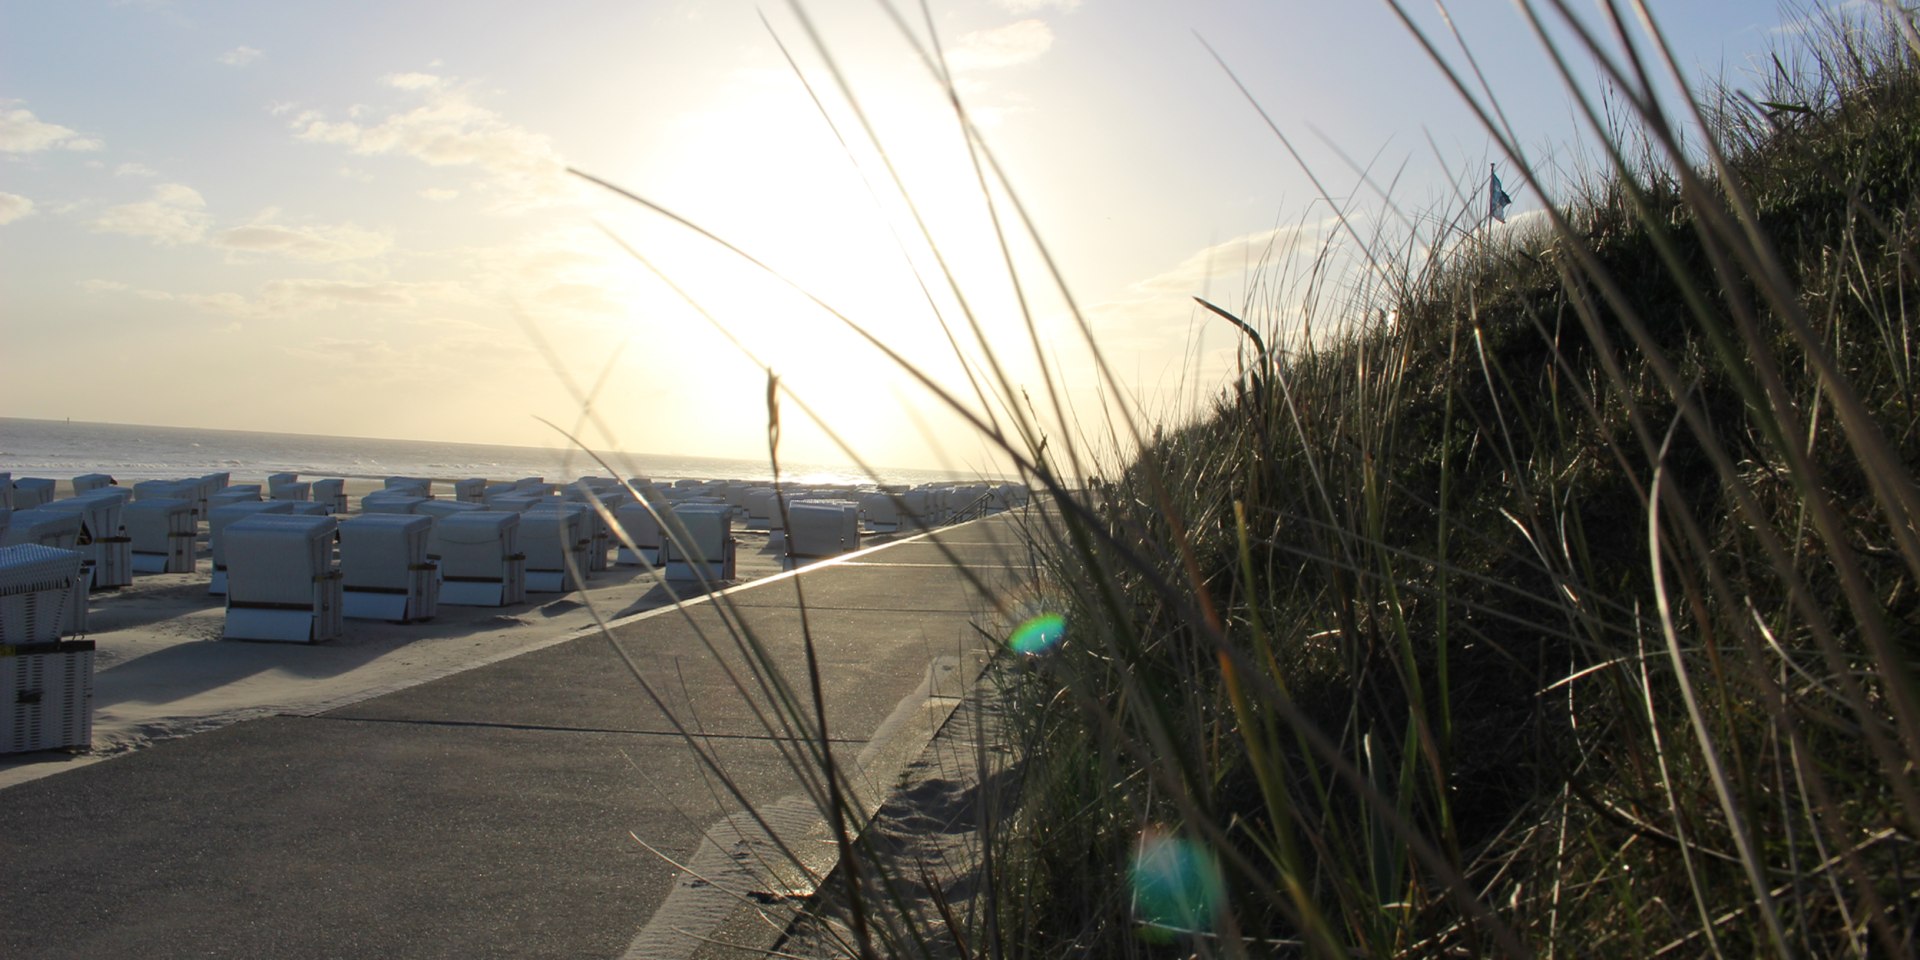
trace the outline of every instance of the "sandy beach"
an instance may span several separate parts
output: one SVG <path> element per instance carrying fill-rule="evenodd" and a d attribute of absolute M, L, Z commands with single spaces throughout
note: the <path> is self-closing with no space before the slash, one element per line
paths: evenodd
<path fill-rule="evenodd" d="M 348 619 L 343 637 L 316 645 L 223 641 L 224 598 L 207 592 L 212 566 L 203 522 L 197 573 L 138 575 L 132 585 L 91 594 L 86 638 L 96 643 L 92 751 L 0 755 L 0 788 L 123 755 L 159 740 L 190 735 L 258 716 L 314 714 L 555 644 L 672 602 L 673 595 L 699 590 L 696 584 L 665 584 L 639 566 L 612 565 L 591 577 L 582 591 L 529 594 L 527 602 L 496 608 L 441 605 L 432 621 L 406 624 Z M 738 584 L 782 572 L 777 538 L 736 526 Z M 355 514 L 362 496 L 383 486 L 378 480 L 348 479 L 346 489 Z M 69 481 L 62 480 L 55 496 L 69 496 Z M 260 482 L 264 478 L 235 477 L 234 483 Z M 436 495 L 448 496 L 444 483 L 435 485 Z"/>

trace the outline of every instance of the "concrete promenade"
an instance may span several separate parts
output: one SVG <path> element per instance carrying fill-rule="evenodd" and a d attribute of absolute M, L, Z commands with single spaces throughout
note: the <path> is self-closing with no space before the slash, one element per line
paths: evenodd
<path fill-rule="evenodd" d="M 803 873 L 780 864 L 780 848 L 740 815 L 735 790 L 765 812 L 782 844 L 817 870 L 831 865 L 834 850 L 796 770 L 806 749 L 784 729 L 761 682 L 773 675 L 735 640 L 749 632 L 798 697 L 807 734 L 815 731 L 806 679 L 800 595 L 804 595 L 836 757 L 859 767 L 863 811 L 879 804 L 905 762 L 918 755 L 1010 624 L 995 604 L 1017 607 L 1032 573 L 1016 516 L 1000 515 L 622 621 L 606 636 L 588 636 L 325 712 L 243 722 L 0 790 L 0 957 L 15 958 L 689 957 L 714 954 L 713 937 L 770 946 L 787 903 L 806 892 Z M 979 589 L 949 563 L 941 544 L 981 581 Z M 613 646 L 631 656 L 644 686 Z"/>

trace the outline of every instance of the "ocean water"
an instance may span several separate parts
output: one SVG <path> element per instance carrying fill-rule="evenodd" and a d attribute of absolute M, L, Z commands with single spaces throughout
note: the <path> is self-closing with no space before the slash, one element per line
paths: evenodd
<path fill-rule="evenodd" d="M 137 480 L 182 478 L 226 471 L 238 482 L 257 482 L 273 472 L 296 472 L 304 479 L 329 477 L 378 479 L 398 475 L 444 480 L 479 477 L 503 482 L 536 475 L 558 483 L 586 475 L 627 477 L 768 480 L 773 476 L 768 462 L 645 454 L 603 453 L 612 473 L 580 452 L 499 445 L 339 437 L 82 422 L 0 418 L 0 470 L 21 477 L 64 479 L 87 473 L 108 473 L 124 484 Z M 872 477 L 852 467 L 782 462 L 782 480 L 805 484 L 921 483 L 977 479 L 936 471 L 880 467 Z"/>

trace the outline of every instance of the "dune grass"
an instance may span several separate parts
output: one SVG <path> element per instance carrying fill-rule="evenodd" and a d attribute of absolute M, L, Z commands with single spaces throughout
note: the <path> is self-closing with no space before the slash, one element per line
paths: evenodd
<path fill-rule="evenodd" d="M 1912 303 L 1919 303 L 1920 39 L 1908 14 L 1828 15 L 1746 93 L 1716 88 L 1677 100 L 1652 92 L 1680 76 L 1645 10 L 1607 1 L 1597 35 L 1554 0 L 1522 4 L 1600 143 L 1600 172 L 1523 223 L 1495 227 L 1471 182 L 1458 205 L 1364 234 L 1355 224 L 1296 273 L 1275 265 L 1241 304 L 1203 308 L 1249 335 L 1243 375 L 1195 420 L 1047 432 L 995 363 L 972 419 L 1052 500 L 1034 513 L 1033 538 L 1065 641 L 1005 657 L 993 677 L 1004 718 L 992 733 L 1020 759 L 991 777 L 1014 801 L 979 817 L 984 893 L 971 920 L 940 907 L 913 920 L 905 889 L 927 878 L 867 847 L 843 814 L 831 750 L 800 756 L 843 850 L 845 951 L 860 955 L 1074 956 L 1905 955 L 1916 951 L 1920 823 L 1920 520 L 1920 432 Z M 1516 182 L 1544 195 L 1481 89 L 1407 19 L 1443 74 L 1484 119 Z M 1574 63 L 1599 63 L 1612 99 L 1596 103 L 1573 84 Z M 1103 433 L 1121 439 L 1125 459 L 1064 441 Z M 975 146 L 983 182 L 999 179 L 990 152 Z M 975 322 L 943 321 L 956 350 Z M 967 402 L 924 382 L 959 412 Z"/>
<path fill-rule="evenodd" d="M 1200 421 L 1162 430 L 1097 502 L 1102 533 L 1050 555 L 1070 626 L 1064 646 L 1032 661 L 1011 683 L 1017 735 L 1028 742 L 1022 806 L 1002 837 L 998 899 L 1007 952 L 1017 955 L 1907 955 L 1916 950 L 1920 622 L 1914 389 L 1920 86 L 1910 24 L 1833 19 L 1750 94 L 1703 94 L 1704 137 L 1690 143 L 1651 93 L 1659 37 L 1624 48 L 1585 34 L 1635 118 L 1629 131 L 1588 102 L 1611 169 L 1531 229 L 1493 229 L 1477 196 L 1453 217 L 1470 235 L 1403 238 L 1320 325 L 1347 333 L 1309 340 L 1264 297 L 1239 318 L 1276 346 Z M 1178 881 L 1190 900 L 1171 904 L 1156 885 L 1168 835 L 1203 853 Z M 1302 303 L 1318 275 L 1270 278 Z"/>

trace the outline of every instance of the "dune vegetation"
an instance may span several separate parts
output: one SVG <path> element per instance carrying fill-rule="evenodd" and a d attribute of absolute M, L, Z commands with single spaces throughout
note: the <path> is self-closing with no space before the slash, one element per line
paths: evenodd
<path fill-rule="evenodd" d="M 1911 955 L 1920 926 L 1920 686 L 1920 486 L 1914 309 L 1920 309 L 1920 77 L 1911 16 L 1873 12 L 1860 21 L 1831 16 L 1748 87 L 1697 92 L 1681 111 L 1651 94 L 1669 64 L 1659 44 L 1582 35 L 1557 60 L 1602 63 L 1612 99 L 1578 99 L 1606 153 L 1585 188 L 1522 227 L 1491 228 L 1484 191 L 1400 234 L 1369 237 L 1338 291 L 1328 261 L 1266 279 L 1247 301 L 1218 310 L 1249 330 L 1246 372 L 1203 418 L 1159 425 L 1141 450 L 1084 497 L 1061 503 L 1043 539 L 1066 639 L 1003 670 L 1007 739 L 1019 747 L 1018 799 L 987 843 L 993 896 L 972 953 L 1021 956 Z M 1470 75 L 1449 75 L 1509 155 L 1519 157 Z"/>

